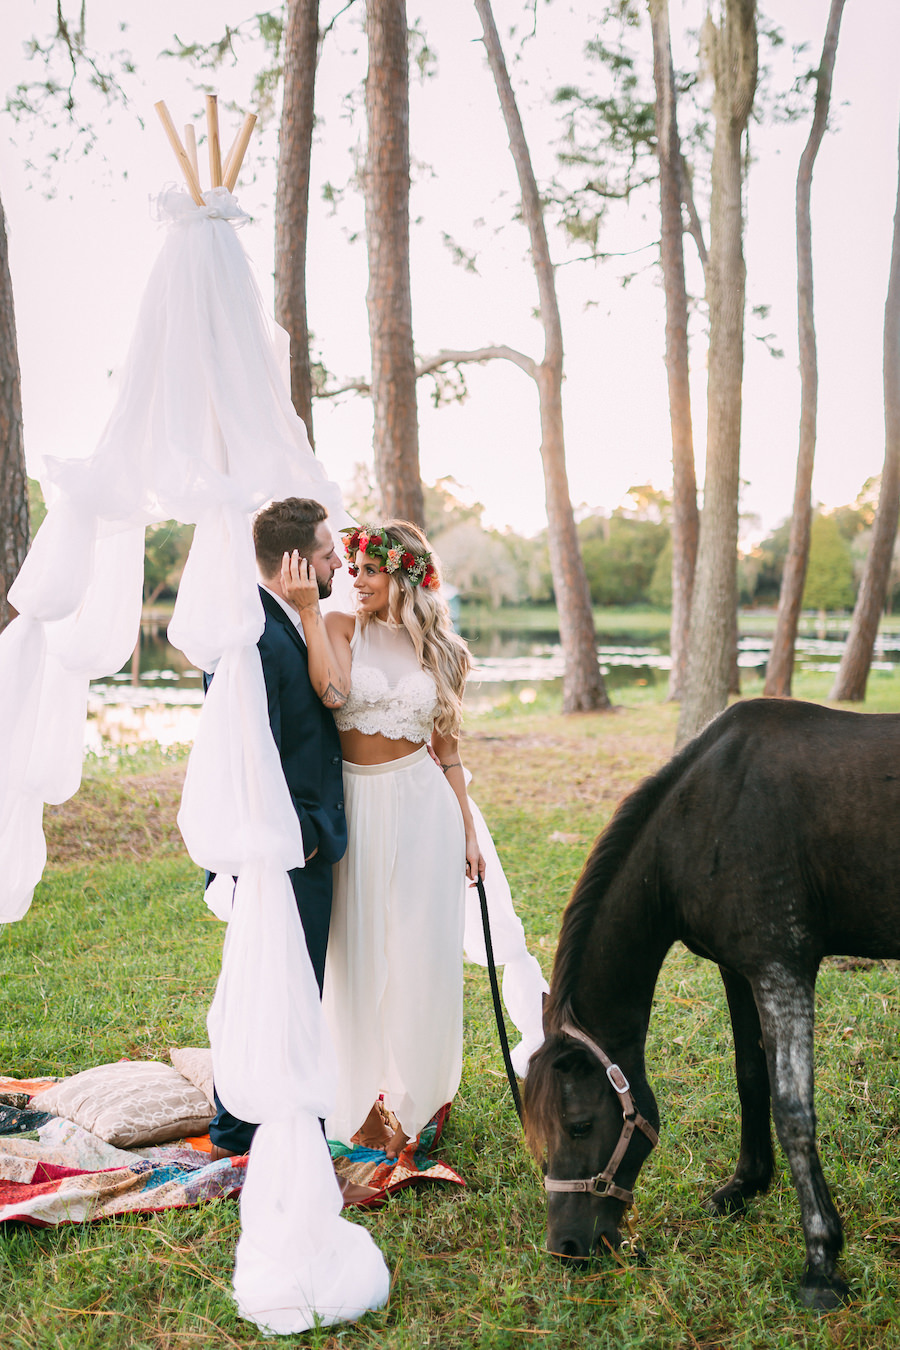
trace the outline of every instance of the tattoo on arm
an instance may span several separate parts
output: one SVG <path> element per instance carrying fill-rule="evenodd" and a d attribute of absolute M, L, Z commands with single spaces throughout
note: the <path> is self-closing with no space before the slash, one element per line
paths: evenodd
<path fill-rule="evenodd" d="M 331 708 L 337 708 L 342 707 L 347 700 L 348 695 L 337 689 L 330 681 L 322 697 L 322 701 L 325 706 Z"/>
<path fill-rule="evenodd" d="M 448 764 L 441 762 L 440 766 L 442 770 L 445 774 L 451 769 L 455 767 L 461 767 L 460 761 L 456 761 Z"/>

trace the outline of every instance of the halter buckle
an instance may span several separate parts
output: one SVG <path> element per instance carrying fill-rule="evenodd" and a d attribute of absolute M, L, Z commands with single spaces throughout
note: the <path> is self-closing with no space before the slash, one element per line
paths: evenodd
<path fill-rule="evenodd" d="M 613 1063 L 608 1066 L 605 1071 L 608 1079 L 615 1092 L 620 1095 L 624 1095 L 630 1092 L 630 1083 L 619 1066 Z"/>
<path fill-rule="evenodd" d="M 612 1178 L 608 1178 L 604 1172 L 588 1178 L 567 1180 L 544 1177 L 544 1190 L 549 1193 L 573 1193 L 593 1195 L 600 1199 L 608 1198 L 617 1199 L 630 1207 L 633 1203 L 633 1194 L 630 1190 L 617 1186 Z M 604 1188 L 600 1189 L 600 1182 L 605 1183 Z"/>

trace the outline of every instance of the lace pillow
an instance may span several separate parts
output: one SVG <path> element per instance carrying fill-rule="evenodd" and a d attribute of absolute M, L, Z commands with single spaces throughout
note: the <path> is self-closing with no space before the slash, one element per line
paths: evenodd
<path fill-rule="evenodd" d="M 204 1094 L 213 1110 L 213 1070 L 211 1049 L 191 1047 L 189 1048 L 170 1048 L 169 1054 L 172 1065 L 180 1074 Z"/>
<path fill-rule="evenodd" d="M 123 1061 L 86 1070 L 51 1087 L 40 1094 L 40 1109 L 69 1120 L 114 1146 L 129 1147 L 154 1144 L 206 1132 L 214 1112 L 207 1097 L 171 1066 L 156 1062 Z"/>

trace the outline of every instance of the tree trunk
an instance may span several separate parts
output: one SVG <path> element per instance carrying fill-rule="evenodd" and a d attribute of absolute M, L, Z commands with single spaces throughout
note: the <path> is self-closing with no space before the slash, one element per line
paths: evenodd
<path fill-rule="evenodd" d="M 843 701 L 860 701 L 864 699 L 878 623 L 885 604 L 900 511 L 900 186 L 898 182 L 898 196 L 895 212 L 889 284 L 885 310 L 883 371 L 885 408 L 885 453 L 879 498 L 869 551 L 845 649 L 830 698 Z"/>
<path fill-rule="evenodd" d="M 131 658 L 130 667 L 130 683 L 132 687 L 138 687 L 140 684 L 140 661 L 142 638 L 142 628 L 139 626 L 138 634 Z"/>
<path fill-rule="evenodd" d="M 653 40 L 657 143 L 660 172 L 661 256 L 666 302 L 666 361 L 672 442 L 673 475 L 672 542 L 672 605 L 670 643 L 672 663 L 669 684 L 669 699 L 678 700 L 683 696 L 687 666 L 691 598 L 693 587 L 699 528 L 693 444 L 687 331 L 688 313 L 684 266 L 682 211 L 682 156 L 676 118 L 676 106 L 669 24 L 668 0 L 650 0 L 650 17 Z"/>
<path fill-rule="evenodd" d="M 816 440 L 818 372 L 814 314 L 810 198 L 813 167 L 826 128 L 835 58 L 844 0 L 832 0 L 817 80 L 814 116 L 810 134 L 799 165 L 796 189 L 796 213 L 798 289 L 798 324 L 801 403 L 798 458 L 789 545 L 782 578 L 775 632 L 763 689 L 766 696 L 788 697 L 791 693 L 796 638 L 809 555 L 811 520 L 811 488 Z"/>
<path fill-rule="evenodd" d="M 284 31 L 284 83 L 282 116 L 280 125 L 275 228 L 275 307 L 277 320 L 290 336 L 291 397 L 296 411 L 305 423 L 311 446 L 313 442 L 312 400 L 306 289 L 306 267 L 311 147 L 314 121 L 314 95 L 318 37 L 318 0 L 288 0 Z"/>
<path fill-rule="evenodd" d="M 20 379 L 13 298 L 4 212 L 0 203 L 0 631 L 16 614 L 7 601 L 7 594 L 23 563 L 29 546 L 29 524 L 26 469 L 24 455 Z"/>
<path fill-rule="evenodd" d="M 372 393 L 374 424 L 374 461 L 385 516 L 402 517 L 424 527 L 424 500 L 420 477 L 409 258 L 409 197 L 410 185 L 407 21 L 405 0 L 367 0 L 366 19 L 369 59 L 366 87 L 368 142 L 365 178 L 365 197 L 369 271 L 367 302 L 372 360 Z"/>
<path fill-rule="evenodd" d="M 577 537 L 568 484 L 565 457 L 561 393 L 563 365 L 563 347 L 554 276 L 545 230 L 542 206 L 523 129 L 489 0 L 474 0 L 482 24 L 486 51 L 501 105 L 520 186 L 523 217 L 529 232 L 532 259 L 538 287 L 541 319 L 545 337 L 545 356 L 534 372 L 538 387 L 542 433 L 541 454 L 544 472 L 551 566 L 559 615 L 561 641 L 565 660 L 563 711 L 568 713 L 609 708 L 610 704 L 599 667 L 589 590 Z"/>
<path fill-rule="evenodd" d="M 707 462 L 701 528 L 691 614 L 691 634 L 686 690 L 678 725 L 677 744 L 684 744 L 726 706 L 734 658 L 739 471 L 745 287 L 745 266 L 742 249 L 743 139 L 754 97 L 757 75 L 756 0 L 724 0 L 724 15 L 718 28 L 709 17 L 706 24 L 715 78 L 713 105 L 715 121 L 707 287 L 710 321 L 708 400 Z"/>

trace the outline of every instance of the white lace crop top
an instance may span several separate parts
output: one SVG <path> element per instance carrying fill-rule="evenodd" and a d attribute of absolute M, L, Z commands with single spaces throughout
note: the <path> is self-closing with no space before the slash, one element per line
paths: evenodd
<path fill-rule="evenodd" d="M 380 734 L 390 739 L 424 742 L 430 739 L 437 707 L 436 687 L 432 676 L 420 668 L 411 639 L 406 631 L 373 617 L 363 626 L 357 622 L 351 642 L 351 689 L 346 703 L 333 714 L 339 731 L 356 729 L 365 734 Z"/>

